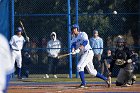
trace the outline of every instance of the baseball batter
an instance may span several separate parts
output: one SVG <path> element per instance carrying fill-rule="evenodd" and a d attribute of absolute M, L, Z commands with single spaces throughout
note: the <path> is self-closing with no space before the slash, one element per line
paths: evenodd
<path fill-rule="evenodd" d="M 29 43 L 29 36 L 28 38 L 27 36 L 25 41 L 25 39 L 22 35 L 22 31 L 23 31 L 21 27 L 18 27 L 16 31 L 16 35 L 12 36 L 11 41 L 10 39 L 10 44 L 12 52 L 12 60 L 14 65 L 16 61 L 17 63 L 17 70 L 18 76 L 17 74 L 18 78 L 18 79 L 22 79 L 21 74 L 22 60 L 21 50 L 22 50 L 24 44 L 25 44 L 26 39 L 27 40 Z"/>
<path fill-rule="evenodd" d="M 11 55 L 9 45 L 7 40 L 1 33 L 0 36 L 0 93 L 7 93 L 8 81 L 9 83 L 10 77 L 9 78 L 10 74 L 14 72 L 14 65 L 12 63 L 11 59 Z"/>
<path fill-rule="evenodd" d="M 84 73 L 84 69 L 86 66 L 87 71 L 92 75 L 104 80 L 108 85 L 109 88 L 111 84 L 109 81 L 106 77 L 102 75 L 98 72 L 97 71 L 94 67 L 93 63 L 92 62 L 94 54 L 91 47 L 89 43 L 88 36 L 85 32 L 80 32 L 79 30 L 79 26 L 77 24 L 73 24 L 75 25 L 72 25 L 72 32 L 73 36 L 74 36 L 72 40 L 72 44 L 71 49 L 72 47 L 72 53 L 74 54 L 79 53 L 81 56 L 80 60 L 77 66 L 77 69 L 79 73 L 80 78 L 82 82 L 80 86 L 78 87 L 82 87 L 82 88 L 86 86 L 86 83 Z"/>

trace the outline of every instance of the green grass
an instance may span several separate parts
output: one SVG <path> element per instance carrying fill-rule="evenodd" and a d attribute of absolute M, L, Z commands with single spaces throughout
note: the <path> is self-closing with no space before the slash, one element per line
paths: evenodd
<path fill-rule="evenodd" d="M 57 76 L 59 77 L 57 79 L 55 78 L 50 78 L 46 79 L 48 78 L 43 78 L 43 75 L 31 75 L 30 78 L 24 79 L 21 81 L 26 82 L 80 82 L 80 78 L 75 78 L 75 76 L 74 74 L 72 79 L 71 77 L 71 79 L 66 77 L 69 75 L 65 74 L 61 74 Z M 84 76 L 87 76 L 85 78 L 87 82 L 102 82 L 104 81 L 98 78 L 94 77 L 93 77 L 88 74 Z M 140 83 L 140 74 L 135 75 L 137 76 L 137 81 L 139 81 Z M 112 80 L 112 82 L 115 82 L 116 80 L 117 79 L 113 77 Z"/>

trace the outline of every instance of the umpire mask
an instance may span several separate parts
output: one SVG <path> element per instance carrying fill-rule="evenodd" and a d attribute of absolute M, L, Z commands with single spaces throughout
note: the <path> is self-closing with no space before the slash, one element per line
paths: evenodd
<path fill-rule="evenodd" d="M 125 46 L 125 40 L 123 38 L 119 38 L 117 41 L 117 45 L 116 46 L 119 50 L 123 50 L 123 49 Z"/>

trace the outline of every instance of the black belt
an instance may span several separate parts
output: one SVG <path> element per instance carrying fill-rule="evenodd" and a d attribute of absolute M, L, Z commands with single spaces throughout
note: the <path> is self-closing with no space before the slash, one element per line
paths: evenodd
<path fill-rule="evenodd" d="M 21 51 L 16 49 L 15 49 L 11 49 L 15 51 Z"/>
<path fill-rule="evenodd" d="M 84 51 L 84 53 L 90 50 L 93 50 L 91 49 Z"/>

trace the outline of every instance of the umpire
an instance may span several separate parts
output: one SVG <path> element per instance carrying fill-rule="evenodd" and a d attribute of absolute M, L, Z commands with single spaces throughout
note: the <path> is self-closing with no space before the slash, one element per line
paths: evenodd
<path fill-rule="evenodd" d="M 112 70 L 115 64 L 119 66 L 120 68 L 117 78 L 116 82 L 116 86 L 123 86 L 127 87 L 132 85 L 134 82 L 136 78 L 135 79 L 133 73 L 134 69 L 133 62 L 135 62 L 135 58 L 133 58 L 133 54 L 131 50 L 126 46 L 126 43 L 124 39 L 122 38 L 124 37 L 118 37 L 116 44 L 116 48 L 112 55 L 113 59 L 111 63 L 110 62 L 111 67 L 110 68 L 110 72 L 112 72 Z"/>

